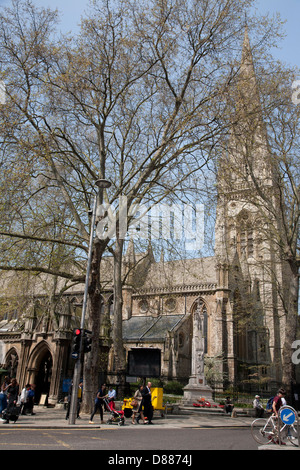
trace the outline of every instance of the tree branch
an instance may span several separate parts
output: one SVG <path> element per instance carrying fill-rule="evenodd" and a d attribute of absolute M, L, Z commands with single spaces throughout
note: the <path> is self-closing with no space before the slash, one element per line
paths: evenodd
<path fill-rule="evenodd" d="M 53 239 L 55 238 L 39 237 L 28 234 L 14 233 L 13 233 L 2 231 L 0 231 L 0 235 L 15 238 L 27 239 L 36 241 L 40 241 L 48 243 L 54 243 L 71 246 L 81 249 L 87 252 L 88 248 L 83 245 L 72 242 L 70 242 L 65 240 Z"/>
<path fill-rule="evenodd" d="M 33 266 L 29 267 L 22 266 L 14 267 L 10 266 L 0 265 L 0 270 L 7 271 L 12 271 L 29 272 L 39 274 L 43 273 L 53 275 L 67 279 L 69 279 L 73 281 L 74 282 L 83 282 L 85 281 L 85 277 L 83 274 L 82 276 L 69 273 L 64 271 L 60 271 L 49 269 L 39 266 Z"/>

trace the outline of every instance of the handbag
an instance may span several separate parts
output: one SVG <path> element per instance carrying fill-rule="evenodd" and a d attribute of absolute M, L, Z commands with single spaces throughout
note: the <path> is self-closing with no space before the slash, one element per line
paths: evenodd
<path fill-rule="evenodd" d="M 130 407 L 131 405 L 134 409 L 138 404 L 138 401 L 135 399 L 133 399 L 130 404 Z"/>

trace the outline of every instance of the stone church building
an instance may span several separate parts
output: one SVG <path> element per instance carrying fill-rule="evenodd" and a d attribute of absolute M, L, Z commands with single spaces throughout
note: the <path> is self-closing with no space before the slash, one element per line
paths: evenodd
<path fill-rule="evenodd" d="M 126 351 L 158 350 L 160 359 L 160 376 L 167 380 L 179 380 L 186 384 L 192 372 L 192 360 L 198 362 L 192 347 L 195 325 L 200 317 L 202 322 L 203 353 L 215 367 L 214 384 L 219 387 L 231 384 L 248 391 L 252 382 L 252 390 L 272 390 L 281 382 L 281 354 L 284 326 L 280 300 L 274 285 L 274 272 L 278 282 L 282 284 L 282 266 L 274 248 L 264 234 L 262 213 L 252 199 L 251 183 L 247 181 L 247 167 L 245 160 L 247 138 L 240 142 L 242 108 L 236 111 L 241 113 L 233 126 L 219 164 L 217 213 L 215 229 L 215 254 L 211 257 L 173 261 L 155 260 L 151 248 L 144 256 L 135 253 L 133 245 L 129 246 L 124 258 L 124 267 L 133 269 L 123 289 L 123 335 Z M 27 382 L 36 384 L 37 397 L 47 393 L 49 403 L 54 404 L 60 399 L 64 379 L 72 377 L 74 362 L 70 356 L 72 331 L 80 315 L 84 286 L 77 286 L 66 290 L 53 312 L 46 296 L 39 290 L 31 294 L 25 313 L 20 311 L 6 316 L 0 323 L 0 365 L 23 386 Z M 269 190 L 271 197 L 275 197 L 273 186 L 274 177 L 269 161 L 267 137 L 259 116 L 256 112 L 250 127 L 253 154 L 249 156 L 261 184 Z M 250 107 L 259 106 L 253 64 L 248 35 L 246 30 L 241 60 L 239 93 L 248 97 Z M 108 276 L 104 283 L 100 338 L 102 348 L 109 351 L 110 345 L 109 335 L 113 300 L 111 281 Z M 104 258 L 102 279 L 111 271 L 112 259 Z M 113 372 L 112 354 L 108 354 L 108 374 Z M 41 276 L 42 281 L 47 284 L 46 277 Z"/>

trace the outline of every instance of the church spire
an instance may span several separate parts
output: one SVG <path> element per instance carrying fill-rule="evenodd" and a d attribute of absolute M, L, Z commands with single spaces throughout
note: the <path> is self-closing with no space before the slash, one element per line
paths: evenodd
<path fill-rule="evenodd" d="M 240 66 L 238 75 L 237 92 L 237 98 L 236 109 L 239 120 L 242 118 L 250 117 L 252 122 L 253 117 L 256 121 L 261 119 L 261 106 L 258 89 L 252 51 L 250 43 L 248 27 L 246 23 L 245 29 Z"/>
<path fill-rule="evenodd" d="M 250 44 L 248 26 L 246 23 L 245 27 L 244 38 L 242 50 L 241 67 L 247 68 L 246 67 L 250 68 L 251 75 L 254 74 L 254 69 L 252 52 Z"/>
<path fill-rule="evenodd" d="M 234 109 L 232 117 L 232 125 L 228 142 L 226 154 L 221 158 L 221 169 L 226 177 L 222 177 L 226 192 L 243 188 L 247 190 L 251 187 L 251 174 L 255 175 L 256 178 L 267 185 L 273 184 L 273 171 L 271 167 L 270 152 L 268 142 L 266 127 L 264 122 L 259 90 L 254 64 L 253 56 L 249 36 L 248 26 L 246 24 L 244 35 L 240 65 L 233 97 L 234 99 Z"/>

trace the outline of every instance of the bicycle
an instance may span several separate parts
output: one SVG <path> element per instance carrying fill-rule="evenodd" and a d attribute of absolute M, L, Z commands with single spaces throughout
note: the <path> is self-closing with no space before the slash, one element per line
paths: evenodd
<path fill-rule="evenodd" d="M 294 424 L 291 425 L 283 424 L 278 433 L 279 424 L 281 420 L 273 414 L 268 418 L 259 418 L 253 421 L 251 425 L 251 430 L 252 436 L 257 443 L 264 445 L 273 443 L 278 444 L 280 443 L 284 445 L 288 442 L 295 446 L 299 446 L 298 432 Z"/>

